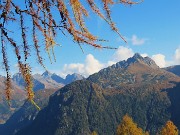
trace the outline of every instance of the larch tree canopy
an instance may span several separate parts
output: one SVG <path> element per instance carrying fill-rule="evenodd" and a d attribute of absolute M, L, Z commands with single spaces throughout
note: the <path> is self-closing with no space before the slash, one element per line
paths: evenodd
<path fill-rule="evenodd" d="M 51 54 L 55 59 L 53 48 L 56 44 L 55 38 L 58 32 L 66 33 L 70 35 L 71 39 L 75 42 L 81 47 L 81 44 L 86 44 L 92 46 L 96 48 L 107 48 L 112 49 L 111 47 L 101 46 L 98 41 L 101 41 L 95 35 L 91 34 L 85 24 L 85 20 L 89 14 L 88 9 L 101 18 L 109 25 L 111 29 L 115 32 L 126 42 L 119 32 L 115 24 L 112 20 L 111 15 L 111 6 L 116 4 L 120 4 L 131 5 L 139 3 L 143 1 L 121 0 L 58 0 L 21 0 L 21 4 L 17 5 L 17 0 L 0 0 L 0 16 L 1 20 L 0 24 L 1 34 L 1 45 L 2 59 L 3 63 L 6 73 L 6 85 L 5 92 L 6 98 L 9 102 L 11 98 L 11 77 L 10 73 L 9 60 L 7 55 L 7 51 L 6 47 L 11 45 L 17 58 L 17 62 L 19 67 L 19 70 L 26 83 L 27 98 L 33 103 L 35 104 L 33 100 L 34 96 L 32 79 L 31 74 L 31 70 L 30 63 L 27 62 L 28 56 L 32 54 L 32 50 L 30 50 L 28 38 L 31 36 L 35 50 L 38 62 L 41 66 L 45 68 L 45 66 L 43 63 L 43 59 L 40 53 L 41 49 L 40 50 L 39 37 L 43 37 L 44 47 L 48 54 L 51 61 Z M 15 41 L 16 35 L 15 37 L 16 32 L 8 29 L 10 23 L 16 23 L 21 28 L 19 30 L 21 34 L 21 41 L 19 42 Z M 26 19 L 27 17 L 31 19 L 27 27 Z M 54 12 L 58 13 L 59 17 L 57 18 L 54 17 Z M 101 2 L 102 7 L 98 6 L 95 2 Z M 20 47 L 22 47 L 24 51 L 20 51 Z M 27 34 L 31 30 L 31 35 Z"/>
<path fill-rule="evenodd" d="M 173 122 L 169 120 L 169 122 L 168 120 L 164 127 L 163 126 L 160 132 L 159 135 L 178 135 L 178 129 L 174 124 Z"/>
<path fill-rule="evenodd" d="M 123 118 L 120 124 L 118 125 L 116 134 L 119 135 L 149 135 L 149 133 L 144 131 L 139 127 L 138 127 L 136 123 L 134 123 L 133 119 L 126 114 Z"/>

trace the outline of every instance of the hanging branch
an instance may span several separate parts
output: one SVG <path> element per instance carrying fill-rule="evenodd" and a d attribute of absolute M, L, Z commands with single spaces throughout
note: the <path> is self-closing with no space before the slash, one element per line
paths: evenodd
<path fill-rule="evenodd" d="M 123 41 L 127 42 L 126 41 L 117 28 L 111 17 L 111 6 L 119 4 L 132 5 L 141 3 L 143 0 L 137 2 L 130 0 L 99 0 L 103 6 L 97 6 L 94 0 L 85 0 L 83 3 L 79 0 L 26 0 L 22 2 L 23 6 L 15 3 L 18 1 L 12 0 L 1 0 L 0 7 L 0 16 L 1 22 L 0 21 L 1 36 L 1 46 L 3 62 L 6 72 L 6 98 L 8 101 L 11 99 L 11 95 L 10 88 L 11 90 L 10 72 L 9 65 L 7 57 L 6 46 L 10 44 L 14 50 L 17 60 L 19 66 L 19 70 L 24 78 L 26 85 L 27 97 L 38 109 L 38 107 L 33 100 L 34 96 L 33 87 L 30 64 L 27 59 L 32 53 L 29 48 L 27 37 L 32 39 L 38 61 L 39 64 L 46 69 L 41 55 L 40 53 L 41 49 L 40 44 L 38 40 L 38 36 L 43 36 L 44 47 L 48 54 L 50 60 L 52 63 L 51 57 L 51 53 L 56 62 L 54 51 L 54 46 L 57 45 L 55 38 L 59 31 L 64 35 L 68 33 L 73 41 L 79 45 L 82 50 L 82 45 L 86 44 L 96 48 L 118 49 L 114 47 L 104 46 L 98 43 L 101 41 L 105 41 L 92 34 L 86 26 L 85 20 L 89 16 L 88 9 L 86 5 L 89 5 L 89 9 L 95 14 L 102 19 L 109 25 L 111 29 L 119 35 Z M 14 23 L 17 25 L 20 21 L 20 26 L 21 38 L 23 45 L 23 52 L 21 52 L 19 48 L 20 44 L 15 41 L 16 36 L 8 37 L 13 34 L 17 33 L 9 30 L 9 21 Z M 25 23 L 26 18 L 31 18 L 32 23 Z M 54 18 L 54 12 L 59 14 L 59 18 Z M 28 31 L 32 31 L 31 37 L 28 35 Z M 25 60 L 22 61 L 22 55 Z M 6 40 L 8 42 L 3 42 Z M 99 10 L 102 8 L 102 11 Z"/>
<path fill-rule="evenodd" d="M 1 45 L 3 60 L 3 64 L 5 68 L 6 74 L 5 90 L 6 100 L 8 101 L 8 105 L 10 106 L 11 94 L 11 81 L 10 70 L 7 57 L 6 49 L 4 45 L 4 39 L 3 34 L 1 29 Z"/>

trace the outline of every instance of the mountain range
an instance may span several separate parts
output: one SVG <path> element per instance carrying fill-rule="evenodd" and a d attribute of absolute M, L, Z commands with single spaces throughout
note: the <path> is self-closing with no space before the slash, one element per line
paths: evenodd
<path fill-rule="evenodd" d="M 12 96 L 11 107 L 10 109 L 5 98 L 4 92 L 5 86 L 4 87 L 5 78 L 4 76 L 0 76 L 0 95 L 1 93 L 0 102 L 0 123 L 5 123 L 8 118 L 21 106 L 22 106 L 26 97 L 26 91 L 24 91 L 25 83 L 25 82 L 20 73 L 17 73 L 12 76 Z M 65 77 L 67 78 L 64 79 L 58 75 L 50 73 L 50 72 L 47 71 L 42 74 L 36 74 L 32 76 L 34 85 L 33 90 L 36 91 L 48 89 L 54 89 L 56 90 L 61 88 L 67 84 L 71 83 L 72 81 L 84 79 L 85 78 L 81 75 L 75 73 L 70 75 L 70 74 Z"/>
<path fill-rule="evenodd" d="M 70 75 L 70 74 L 67 75 L 65 79 L 64 79 L 58 75 L 54 73 L 53 74 L 47 71 L 46 71 L 42 74 L 36 74 L 32 76 L 34 85 L 33 90 L 35 91 L 45 89 L 57 89 L 62 87 L 76 80 L 80 80 L 85 78 L 81 75 L 75 73 Z M 17 73 L 13 75 L 12 79 L 19 87 L 24 88 L 25 84 L 24 79 L 23 79 L 21 74 L 19 73 Z"/>
<path fill-rule="evenodd" d="M 164 69 L 177 75 L 180 76 L 180 65 L 174 65 L 176 66 L 172 66 L 165 68 Z"/>
<path fill-rule="evenodd" d="M 136 123 L 144 130 L 150 132 L 150 134 L 155 135 L 168 120 L 172 120 L 176 126 L 180 129 L 180 116 L 179 118 L 180 110 L 179 108 L 180 104 L 180 77 L 168 71 L 169 69 L 160 69 L 153 60 L 148 57 L 144 58 L 138 54 L 135 54 L 134 56 L 125 61 L 121 61 L 94 74 L 85 79 L 73 82 L 63 87 L 50 96 L 49 100 L 45 102 L 39 100 L 42 104 L 42 110 L 38 112 L 34 111 L 30 111 L 34 109 L 28 109 L 25 103 L 17 112 L 16 111 L 4 125 L 1 125 L 0 134 L 7 135 L 45 135 L 80 135 L 84 134 L 89 135 L 95 130 L 100 135 L 115 135 L 117 126 L 121 121 L 123 116 L 127 114 L 131 116 Z"/>

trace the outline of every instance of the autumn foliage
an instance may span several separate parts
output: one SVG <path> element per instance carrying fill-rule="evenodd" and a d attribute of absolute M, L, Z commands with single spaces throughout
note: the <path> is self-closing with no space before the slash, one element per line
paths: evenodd
<path fill-rule="evenodd" d="M 90 134 L 93 135 L 98 135 L 96 131 L 94 131 Z"/>
<path fill-rule="evenodd" d="M 138 127 L 136 123 L 133 122 L 132 118 L 127 115 L 125 115 L 122 120 L 122 122 L 118 125 L 117 130 L 117 135 L 149 135 L 149 134 L 148 132 L 144 132 L 141 128 Z"/>
<path fill-rule="evenodd" d="M 90 33 L 89 29 L 85 26 L 85 20 L 89 15 L 89 11 L 91 11 L 102 19 L 109 24 L 110 28 L 115 32 L 126 42 L 122 35 L 120 34 L 111 17 L 111 6 L 114 5 L 121 4 L 130 5 L 140 3 L 129 0 L 99 0 L 103 7 L 98 6 L 94 0 L 84 0 L 83 2 L 79 0 L 23 0 L 19 6 L 16 0 L 1 0 L 0 7 L 0 16 L 1 20 L 0 24 L 1 36 L 1 46 L 3 61 L 6 73 L 6 99 L 9 101 L 11 98 L 11 79 L 9 63 L 9 58 L 8 60 L 6 46 L 11 46 L 16 56 L 20 71 L 26 83 L 27 98 L 31 101 L 33 101 L 34 95 L 32 88 L 33 87 L 31 73 L 31 69 L 30 65 L 27 61 L 28 57 L 33 54 L 30 49 L 30 41 L 27 40 L 27 36 L 29 39 L 29 31 L 32 33 L 31 38 L 33 42 L 34 47 L 38 62 L 41 66 L 45 68 L 42 57 L 40 53 L 40 39 L 37 37 L 43 37 L 44 47 L 48 54 L 51 61 L 51 53 L 55 60 L 53 47 L 57 44 L 55 40 L 56 35 L 60 32 L 65 35 L 70 35 L 72 40 L 79 44 L 80 48 L 83 43 L 92 46 L 96 48 L 107 48 L 111 49 L 111 47 L 103 46 L 99 45 L 99 41 L 103 41 L 96 36 Z M 16 35 L 15 37 L 16 32 L 8 29 L 10 22 L 15 24 L 20 25 L 21 41 L 19 42 L 15 41 Z M 29 23 L 27 27 L 26 19 L 27 17 L 31 19 L 30 23 Z M 54 14 L 60 16 L 55 19 Z M 20 47 L 23 47 L 23 51 L 20 51 Z"/>
<path fill-rule="evenodd" d="M 140 128 L 138 127 L 136 123 L 134 123 L 134 122 L 131 117 L 130 117 L 126 114 L 123 118 L 120 124 L 118 125 L 117 130 L 117 135 L 149 135 L 149 133 L 145 131 L 144 131 Z M 159 133 L 156 134 L 158 135 L 178 135 L 179 131 L 178 133 L 178 128 L 175 126 L 173 122 L 169 120 L 169 122 L 168 120 L 164 127 L 163 126 Z"/>
<path fill-rule="evenodd" d="M 176 126 L 174 125 L 172 121 L 167 121 L 167 122 L 163 128 L 161 130 L 159 135 L 178 135 L 178 130 Z"/>

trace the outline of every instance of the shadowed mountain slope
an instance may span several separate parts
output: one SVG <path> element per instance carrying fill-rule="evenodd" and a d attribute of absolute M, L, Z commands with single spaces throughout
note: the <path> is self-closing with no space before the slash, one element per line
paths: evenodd
<path fill-rule="evenodd" d="M 23 106 L 12 115 L 12 113 L 8 113 L 9 115 L 6 119 L 7 121 L 4 125 L 0 125 L 0 134 L 7 135 L 11 135 L 15 134 L 18 130 L 27 126 L 34 120 L 39 111 L 31 103 L 27 102 L 25 102 Z M 33 79 L 34 84 L 35 96 L 35 101 L 41 108 L 41 109 L 47 106 L 49 100 L 49 96 L 53 94 L 58 89 L 57 87 L 58 85 L 51 83 L 53 84 L 48 85 L 48 87 L 50 89 L 45 89 L 43 90 L 44 87 L 40 89 L 39 85 L 41 84 L 45 85 L 50 83 L 51 82 L 57 82 L 58 84 L 58 79 L 60 82 L 60 80 L 65 82 L 66 79 L 62 79 L 62 78 L 55 74 L 52 74 L 48 72 L 44 72 L 42 75 L 36 74 L 35 77 L 37 79 Z M 24 89 L 25 82 L 24 81 L 22 77 L 19 73 L 18 73 L 13 76 L 13 78 L 14 82 L 22 88 L 20 89 Z M 67 75 L 70 79 L 69 78 L 68 82 L 75 81 L 84 77 L 78 74 L 73 74 L 71 75 Z M 1 110 L 2 111 L 6 110 L 8 112 L 10 111 L 7 105 L 6 104 L 6 108 Z M 11 116 L 9 120 L 7 120 L 8 117 Z M 4 104 L 6 103 L 2 103 L 2 107 Z M 22 106 L 23 102 L 23 100 L 21 104 Z M 49 87 L 52 87 L 51 90 Z M 48 83 L 45 83 L 43 82 L 47 82 Z M 25 94 L 24 90 L 23 93 Z M 42 80 L 43 83 L 42 83 L 41 83 Z M 54 85 L 56 86 L 51 86 Z M 37 81 L 37 85 L 36 83 Z"/>
<path fill-rule="evenodd" d="M 23 104 L 25 97 L 26 92 L 23 90 L 18 86 L 14 83 L 12 81 L 12 100 L 9 102 L 11 102 L 11 106 L 10 108 L 6 100 L 5 93 L 5 82 L 6 78 L 2 76 L 0 76 L 0 124 L 4 123 L 14 112 L 15 111 Z"/>
<path fill-rule="evenodd" d="M 176 66 L 171 66 L 164 69 L 175 74 L 179 76 L 180 76 L 180 65 L 174 65 Z"/>
<path fill-rule="evenodd" d="M 36 117 L 39 111 L 36 107 L 29 102 L 25 102 L 22 107 L 18 110 L 11 116 L 9 120 L 7 120 L 5 124 L 0 126 L 0 134 L 5 135 L 14 135 L 18 130 L 23 128 L 27 126 L 32 123 L 32 122 Z M 47 106 L 49 100 L 49 96 L 53 94 L 58 89 L 44 89 L 46 90 L 42 90 L 35 92 L 35 101 L 39 106 L 42 110 L 45 106 Z"/>
<path fill-rule="evenodd" d="M 149 131 L 153 135 L 155 135 L 160 128 L 165 124 L 167 120 L 171 119 L 175 121 L 176 126 L 180 127 L 179 123 L 180 117 L 176 116 L 178 113 L 178 104 L 180 100 L 178 97 L 179 89 L 180 77 L 177 76 L 158 67 L 153 60 L 147 57 L 143 59 L 139 54 L 135 54 L 134 56 L 126 61 L 119 62 L 92 75 L 88 78 L 83 80 L 74 82 L 64 87 L 51 96 L 48 105 L 40 111 L 34 121 L 29 126 L 25 127 L 17 132 L 17 135 L 45 135 L 80 135 L 85 134 L 89 135 L 93 131 L 97 131 L 99 135 L 115 135 L 117 126 L 121 121 L 122 117 L 126 114 L 129 114 L 138 125 L 145 130 Z M 174 99 L 174 93 L 178 96 Z"/>

